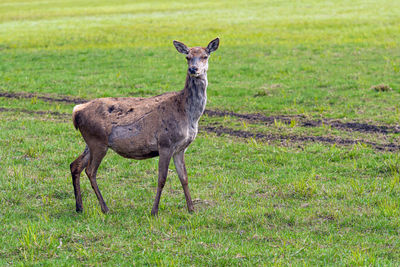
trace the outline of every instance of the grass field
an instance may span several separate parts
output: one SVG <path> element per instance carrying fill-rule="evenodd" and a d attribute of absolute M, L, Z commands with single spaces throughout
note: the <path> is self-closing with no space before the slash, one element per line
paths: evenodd
<path fill-rule="evenodd" d="M 95 1 L 91 0 L 41 1 L 1 0 L 0 5 L 0 189 L 0 265 L 97 265 L 295 265 L 400 265 L 400 7 L 396 0 L 368 1 L 181 1 Z M 73 127 L 70 114 L 74 105 L 93 98 L 108 96 L 149 96 L 183 89 L 186 69 L 185 59 L 173 47 L 172 40 L 179 40 L 190 46 L 203 46 L 219 35 L 222 45 L 210 58 L 207 111 L 200 121 L 200 132 L 186 154 L 190 188 L 197 212 L 188 215 L 182 188 L 172 163 L 161 200 L 159 217 L 149 216 L 157 185 L 157 158 L 144 161 L 126 160 L 109 151 L 98 172 L 99 187 L 111 212 L 103 214 L 88 180 L 82 175 L 84 213 L 77 215 L 69 166 L 85 146 L 80 134 Z"/>

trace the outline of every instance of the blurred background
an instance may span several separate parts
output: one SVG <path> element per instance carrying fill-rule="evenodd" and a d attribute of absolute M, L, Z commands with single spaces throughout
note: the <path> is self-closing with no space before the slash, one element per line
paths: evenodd
<path fill-rule="evenodd" d="M 317 0 L 297 1 L 66 1 L 1 1 L 0 6 L 0 49 L 1 53 L 0 90 L 64 94 L 90 98 L 104 96 L 146 96 L 184 88 L 185 59 L 175 51 L 171 41 L 176 39 L 190 46 L 204 46 L 215 37 L 221 37 L 221 48 L 210 59 L 209 86 L 209 106 L 217 108 L 245 112 L 258 111 L 270 114 L 304 113 L 314 116 L 321 115 L 339 118 L 373 116 L 378 120 L 392 123 L 399 120 L 394 99 L 400 92 L 399 58 L 400 22 L 400 9 L 395 0 L 373 1 L 321 1 Z M 395 90 L 378 96 L 370 87 L 383 83 Z M 381 115 L 376 108 L 383 103 L 392 107 Z"/>

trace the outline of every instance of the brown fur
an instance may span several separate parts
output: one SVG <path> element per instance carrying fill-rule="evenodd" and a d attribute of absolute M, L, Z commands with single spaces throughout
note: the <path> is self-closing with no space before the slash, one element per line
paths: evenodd
<path fill-rule="evenodd" d="M 159 156 L 159 178 L 156 198 L 152 210 L 153 215 L 157 215 L 160 196 L 166 180 L 170 159 L 173 158 L 179 178 L 182 184 L 189 212 L 194 211 L 188 187 L 187 175 L 184 160 L 184 152 L 196 136 L 198 120 L 204 111 L 206 100 L 208 58 L 209 54 L 217 49 L 219 44 L 219 38 L 211 41 L 207 48 L 196 47 L 189 49 L 183 44 L 174 40 L 174 44 L 178 51 L 188 55 L 188 72 L 184 89 L 178 92 L 171 92 L 148 98 L 102 98 L 93 100 L 87 103 L 75 106 L 73 113 L 73 123 L 75 128 L 79 129 L 87 145 L 85 151 L 70 165 L 76 201 L 76 211 L 82 211 L 82 202 L 79 183 L 80 173 L 85 169 L 103 211 L 107 213 L 108 209 L 97 186 L 96 177 L 97 170 L 109 147 L 124 158 L 143 159 Z"/>

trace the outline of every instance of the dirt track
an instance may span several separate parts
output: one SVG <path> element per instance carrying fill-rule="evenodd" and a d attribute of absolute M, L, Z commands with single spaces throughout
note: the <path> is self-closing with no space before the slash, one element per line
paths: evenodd
<path fill-rule="evenodd" d="M 4 92 L 0 92 L 0 97 L 8 98 L 21 99 L 21 98 L 30 99 L 34 98 L 50 102 L 62 102 L 66 103 L 79 104 L 87 102 L 88 100 L 83 99 L 79 98 L 75 98 L 64 96 L 66 97 L 59 97 L 47 96 L 39 95 L 28 93 L 18 93 Z"/>
<path fill-rule="evenodd" d="M 65 118 L 67 117 L 71 117 L 71 115 L 69 114 L 57 112 L 51 111 L 39 111 L 24 109 L 8 108 L 4 108 L 0 107 L 0 112 L 17 112 L 30 114 L 45 115 L 51 115 Z"/>
<path fill-rule="evenodd" d="M 267 116 L 258 113 L 252 114 L 241 114 L 227 111 L 211 110 L 206 110 L 205 114 L 211 117 L 223 117 L 228 116 L 247 121 L 251 123 L 256 123 L 266 125 L 273 125 L 277 120 L 282 123 L 289 124 L 295 119 L 297 125 L 303 127 L 319 127 L 322 125 L 328 125 L 339 130 L 354 131 L 365 133 L 373 133 L 385 135 L 389 133 L 400 133 L 400 126 L 375 125 L 371 124 L 355 122 L 343 122 L 339 120 L 327 119 L 316 120 L 308 119 L 303 115 L 285 115 Z M 231 129 L 217 124 L 214 126 L 207 125 L 199 128 L 202 131 L 211 132 L 220 135 L 224 134 L 242 138 L 252 138 L 265 141 L 284 141 L 293 143 L 314 142 L 318 142 L 330 144 L 347 145 L 353 145 L 359 143 L 368 145 L 377 150 L 384 151 L 400 151 L 400 146 L 392 143 L 387 143 L 381 144 L 361 139 L 347 139 L 339 137 L 310 136 L 269 134 Z M 84 99 L 68 97 L 67 96 L 59 97 L 38 95 L 26 93 L 18 93 L 0 92 L 0 97 L 20 99 L 21 98 L 29 99 L 34 98 L 50 102 L 59 102 L 77 104 L 88 102 Z M 50 115 L 55 116 L 61 119 L 67 119 L 71 117 L 71 114 L 48 111 L 37 111 L 24 109 L 6 108 L 2 107 L 0 112 L 20 112 L 29 114 L 46 115 Z"/>
<path fill-rule="evenodd" d="M 220 136 L 224 134 L 237 137 L 246 138 L 252 138 L 265 141 L 286 141 L 294 143 L 313 142 L 318 142 L 322 143 L 344 145 L 365 144 L 372 147 L 376 150 L 383 151 L 390 151 L 392 152 L 400 150 L 400 146 L 392 143 L 381 144 L 361 139 L 348 139 L 337 137 L 312 136 L 298 135 L 288 135 L 270 134 L 256 133 L 228 128 L 220 126 L 207 126 L 199 129 L 209 132 L 212 132 Z"/>
<path fill-rule="evenodd" d="M 294 119 L 298 125 L 304 127 L 318 127 L 324 125 L 330 126 L 337 129 L 349 131 L 354 131 L 370 133 L 381 133 L 385 134 L 392 133 L 400 133 L 400 126 L 394 126 L 376 125 L 363 123 L 353 122 L 343 122 L 339 120 L 330 119 L 312 120 L 308 119 L 303 115 L 288 115 L 266 116 L 258 113 L 252 114 L 241 114 L 232 112 L 215 110 L 206 110 L 205 114 L 212 117 L 221 117 L 228 116 L 235 117 L 246 120 L 252 122 L 260 122 L 269 125 L 274 124 L 276 120 L 289 125 Z"/>

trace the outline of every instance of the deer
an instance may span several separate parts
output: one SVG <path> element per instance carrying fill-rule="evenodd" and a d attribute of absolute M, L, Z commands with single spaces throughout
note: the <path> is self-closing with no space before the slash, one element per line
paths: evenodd
<path fill-rule="evenodd" d="M 157 217 L 160 199 L 167 177 L 169 164 L 172 158 L 185 196 L 188 212 L 192 213 L 194 208 L 188 185 L 188 177 L 185 164 L 184 155 L 187 148 L 194 140 L 198 132 L 198 122 L 205 109 L 207 98 L 206 90 L 208 85 L 207 75 L 209 55 L 219 48 L 219 38 L 215 38 L 205 47 L 187 47 L 183 42 L 173 41 L 174 46 L 179 53 L 186 55 L 188 67 L 185 84 L 183 90 L 175 92 L 170 92 L 147 98 L 134 97 L 100 98 L 75 106 L 72 113 L 72 119 L 74 127 L 79 130 L 86 144 L 84 151 L 70 165 L 76 205 L 76 212 L 83 212 L 83 207 L 80 186 L 80 175 L 84 169 L 98 200 L 103 213 L 110 212 L 98 187 L 96 179 L 97 171 L 109 148 L 121 156 L 127 158 L 141 160 L 158 157 L 158 186 L 151 214 Z"/>

